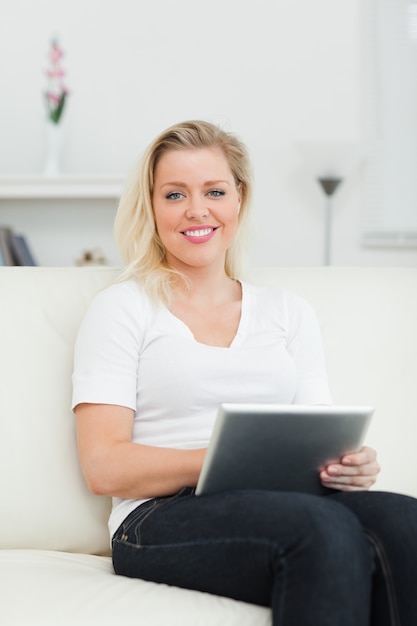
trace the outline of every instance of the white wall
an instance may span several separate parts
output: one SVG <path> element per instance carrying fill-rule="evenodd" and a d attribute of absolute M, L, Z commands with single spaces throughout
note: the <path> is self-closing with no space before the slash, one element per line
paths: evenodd
<path fill-rule="evenodd" d="M 363 87 L 365 79 L 362 64 L 366 40 L 362 0 L 234 0 L 71 0 L 0 0 L 0 175 L 41 173 L 45 154 L 45 115 L 42 98 L 48 43 L 52 34 L 57 33 L 66 52 L 65 64 L 71 93 L 63 123 L 65 138 L 62 167 L 64 173 L 125 175 L 133 161 L 155 134 L 170 124 L 188 118 L 203 118 L 220 123 L 238 133 L 248 143 L 253 159 L 256 182 L 256 230 L 251 260 L 257 265 L 315 265 L 323 263 L 324 229 L 324 198 L 316 182 L 307 173 L 293 143 L 300 141 L 361 141 L 363 137 Z M 72 264 L 83 248 L 101 246 L 110 263 L 120 262 L 111 235 L 115 201 L 50 201 L 31 203 L 0 200 L 0 224 L 7 223 L 26 233 L 39 260 L 43 265 Z M 362 192 L 361 167 L 357 167 L 334 197 L 333 260 L 334 264 L 395 265 L 417 265 L 417 250 L 374 250 L 361 248 Z"/>

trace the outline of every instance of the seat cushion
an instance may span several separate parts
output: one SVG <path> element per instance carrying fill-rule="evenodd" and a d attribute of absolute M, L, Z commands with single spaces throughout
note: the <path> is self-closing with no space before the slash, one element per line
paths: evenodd
<path fill-rule="evenodd" d="M 0 550 L 1 608 L 2 622 L 8 626 L 93 626 L 110 626 L 133 623 L 151 626 L 218 626 L 223 623 L 232 626 L 271 626 L 271 613 L 269 609 L 208 594 L 114 575 L 110 557 L 37 550 Z"/>

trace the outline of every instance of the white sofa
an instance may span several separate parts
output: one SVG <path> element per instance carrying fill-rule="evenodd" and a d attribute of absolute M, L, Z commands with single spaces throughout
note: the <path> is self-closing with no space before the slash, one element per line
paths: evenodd
<path fill-rule="evenodd" d="M 272 620 L 268 609 L 201 593 L 115 576 L 110 563 L 107 527 L 110 499 L 92 496 L 86 489 L 77 461 L 73 414 L 70 410 L 73 341 L 81 319 L 91 296 L 115 278 L 118 270 L 106 268 L 11 268 L 0 268 L 0 452 L 1 474 L 0 514 L 0 619 L 5 626 L 42 626 L 140 624 L 148 626 L 268 626 Z M 417 269 L 324 268 L 272 269 L 252 270 L 251 279 L 283 287 L 305 296 L 313 303 L 321 324 L 332 391 L 336 403 L 373 403 L 377 410 L 366 442 L 378 449 L 383 468 L 377 487 L 417 496 L 417 456 L 414 449 L 417 438 Z"/>

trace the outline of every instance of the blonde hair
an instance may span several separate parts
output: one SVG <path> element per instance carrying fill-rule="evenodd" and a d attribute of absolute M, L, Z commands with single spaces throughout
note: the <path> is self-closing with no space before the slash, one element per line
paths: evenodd
<path fill-rule="evenodd" d="M 252 189 L 252 181 L 250 161 L 245 145 L 234 135 L 210 123 L 203 121 L 187 121 L 172 126 L 158 136 L 147 149 L 142 158 L 133 168 L 128 178 L 119 203 L 114 226 L 115 237 L 125 264 L 120 280 L 135 278 L 141 282 L 150 297 L 154 300 L 169 302 L 174 277 L 180 277 L 187 283 L 186 277 L 169 267 L 166 260 L 166 253 L 156 229 L 152 206 L 152 199 L 155 172 L 158 161 L 165 152 L 175 150 L 210 148 L 220 149 L 226 158 L 233 176 L 240 192 L 239 228 L 233 244 L 226 252 L 225 270 L 228 276 L 236 278 L 242 269 L 243 255 L 243 245 L 248 227 L 249 208 Z"/>

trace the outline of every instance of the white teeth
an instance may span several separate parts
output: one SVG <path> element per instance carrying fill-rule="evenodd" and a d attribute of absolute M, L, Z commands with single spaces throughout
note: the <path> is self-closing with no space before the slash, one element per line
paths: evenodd
<path fill-rule="evenodd" d="M 193 237 L 200 237 L 205 236 L 211 233 L 215 229 L 211 228 L 206 228 L 208 229 L 195 230 L 191 230 L 183 231 L 186 236 Z"/>

